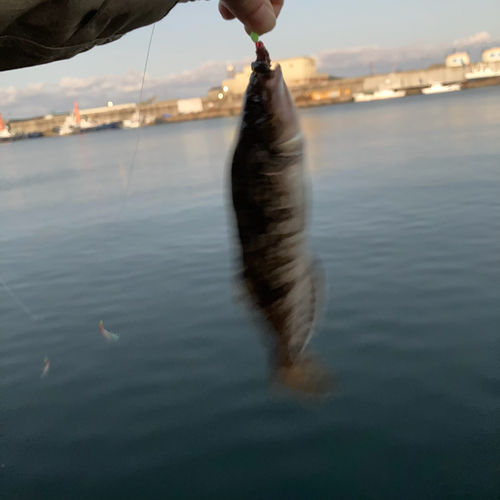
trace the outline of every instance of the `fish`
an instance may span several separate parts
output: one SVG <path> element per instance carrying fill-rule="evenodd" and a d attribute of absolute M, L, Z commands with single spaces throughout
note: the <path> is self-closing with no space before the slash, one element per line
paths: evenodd
<path fill-rule="evenodd" d="M 41 375 L 41 378 L 43 378 L 48 374 L 50 366 L 50 362 L 48 357 L 45 357 L 44 360 L 44 368 Z"/>
<path fill-rule="evenodd" d="M 304 163 L 304 140 L 295 106 L 279 65 L 272 69 L 270 57 L 262 42 L 256 42 L 256 57 L 244 99 L 240 129 L 231 165 L 231 199 L 238 243 L 239 281 L 252 307 L 257 310 L 266 331 L 265 337 L 270 353 L 270 365 L 273 382 L 277 381 L 289 388 L 307 394 L 322 394 L 328 392 L 331 380 L 329 371 L 306 350 L 317 321 L 325 283 L 308 239 L 308 198 L 307 179 Z"/>
<path fill-rule="evenodd" d="M 115 333 L 106 330 L 103 325 L 103 321 L 101 320 L 99 324 L 99 328 L 102 335 L 109 341 L 116 341 L 119 339 L 119 335 Z"/>

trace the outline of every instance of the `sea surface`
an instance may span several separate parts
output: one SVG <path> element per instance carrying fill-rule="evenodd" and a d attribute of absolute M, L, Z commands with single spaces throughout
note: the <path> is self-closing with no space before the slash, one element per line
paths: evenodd
<path fill-rule="evenodd" d="M 155 499 L 274 500 L 280 499 L 391 500 L 498 500 L 500 489 L 500 91 L 496 88 L 305 110 L 300 112 L 312 182 L 311 238 L 328 280 L 327 311 L 311 346 L 335 374 L 338 388 L 327 401 L 305 400 L 270 390 L 266 354 L 255 325 L 236 299 L 233 228 L 228 203 L 228 161 L 238 125 L 235 118 L 0 144 L 0 276 L 16 300 L 0 284 L 0 499 L 5 500 L 142 500 Z M 99 321 L 121 337 L 110 344 L 99 332 Z M 50 372 L 41 379 L 45 356 L 50 358 Z M 139 133 L 137 159 L 130 170 Z"/>

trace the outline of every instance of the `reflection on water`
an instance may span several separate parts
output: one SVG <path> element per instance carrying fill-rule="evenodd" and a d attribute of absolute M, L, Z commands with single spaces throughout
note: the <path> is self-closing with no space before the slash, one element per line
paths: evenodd
<path fill-rule="evenodd" d="M 497 88 L 451 94 L 307 110 L 300 112 L 314 186 L 312 236 L 329 281 L 328 307 L 322 330 L 313 343 L 328 365 L 336 368 L 342 389 L 337 397 L 315 408 L 270 398 L 264 372 L 266 360 L 251 325 L 234 302 L 231 286 L 234 271 L 226 202 L 227 164 L 237 125 L 236 118 L 143 128 L 127 202 L 116 223 L 137 138 L 137 130 L 0 144 L 0 276 L 38 319 L 34 321 L 0 288 L 0 392 L 2 432 L 0 454 L 0 498 L 48 499 L 133 498 L 301 499 L 305 498 L 374 499 L 493 499 L 498 492 L 498 417 L 500 413 L 498 252 L 500 228 L 500 117 Z M 97 326 L 101 320 L 120 335 L 120 342 L 105 343 Z M 45 356 L 50 359 L 50 373 L 40 379 Z"/>

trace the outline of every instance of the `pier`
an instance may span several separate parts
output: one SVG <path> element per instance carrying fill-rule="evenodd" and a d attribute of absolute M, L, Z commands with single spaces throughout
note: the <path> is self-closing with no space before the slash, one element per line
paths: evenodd
<path fill-rule="evenodd" d="M 437 83 L 444 85 L 460 84 L 462 90 L 487 86 L 500 85 L 500 61 L 473 63 L 450 66 L 447 59 L 446 63 L 418 70 L 397 72 L 354 78 L 332 78 L 316 72 L 315 66 L 307 69 L 306 79 L 290 74 L 288 79 L 290 91 L 298 107 L 302 108 L 331 105 L 352 102 L 356 94 L 370 95 L 382 88 L 394 91 L 404 91 L 405 96 L 419 95 L 425 89 Z M 211 89 L 205 97 L 189 99 L 176 99 L 139 104 L 131 103 L 86 109 L 78 110 L 81 120 L 92 125 L 94 129 L 113 123 L 125 128 L 134 128 L 174 122 L 198 120 L 234 116 L 239 114 L 242 106 L 245 87 L 241 82 L 248 80 L 249 67 L 245 67 L 242 73 L 235 75 L 232 69 L 232 79 L 224 80 L 219 87 Z M 75 111 L 59 114 L 42 116 L 24 119 L 4 121 L 5 129 L 9 131 L 10 137 L 5 131 L 2 137 L 3 142 L 10 139 L 43 136 L 56 136 L 85 131 L 74 124 Z M 297 58 L 307 64 L 312 58 Z M 61 132 L 69 126 L 69 132 Z"/>

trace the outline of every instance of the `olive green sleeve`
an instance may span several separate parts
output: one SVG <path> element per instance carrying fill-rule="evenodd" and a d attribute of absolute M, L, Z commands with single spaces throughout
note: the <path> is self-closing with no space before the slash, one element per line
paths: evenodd
<path fill-rule="evenodd" d="M 179 0 L 0 0 L 0 71 L 33 66 L 70 58 L 95 46 L 111 42 L 131 31 L 158 21 L 168 14 Z"/>

